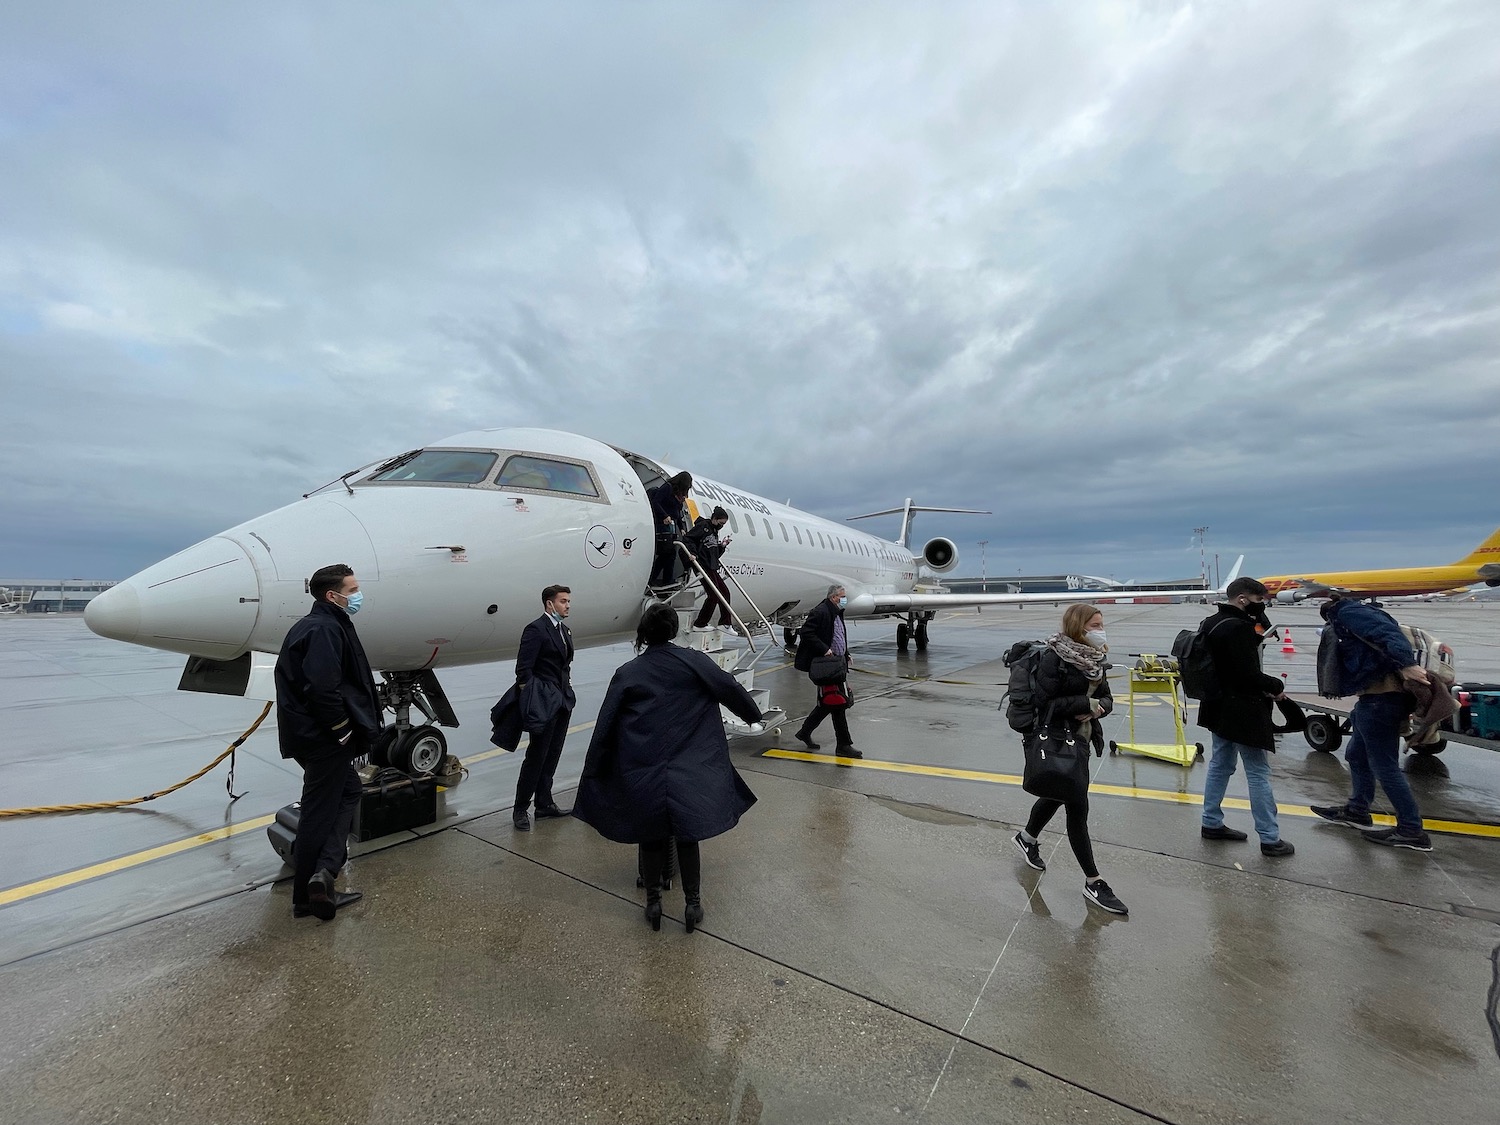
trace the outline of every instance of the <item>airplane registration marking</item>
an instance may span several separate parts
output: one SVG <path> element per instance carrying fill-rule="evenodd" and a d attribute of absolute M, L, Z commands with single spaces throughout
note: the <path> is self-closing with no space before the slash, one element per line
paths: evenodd
<path fill-rule="evenodd" d="M 941 777 L 1019 787 L 1023 779 L 1018 775 L 868 759 L 835 758 L 831 755 L 775 748 L 762 751 L 761 757 L 805 762 L 843 768 L 851 767 L 886 772 Z M 1090 794 L 1099 794 L 1188 805 L 1202 805 L 1202 793 L 1171 791 L 1094 782 L 1089 787 Z M 1429 819 L 1424 819 L 1423 826 L 1428 830 L 1447 834 L 1500 839 L 1500 825 Z M 1318 819 L 1307 805 L 1277 804 L 1278 815 Z M 1250 810 L 1250 804 L 1246 799 L 1225 797 L 1222 803 L 1227 809 Z M 1371 815 L 1376 824 L 1395 825 L 1395 817 L 1376 813 Z"/>

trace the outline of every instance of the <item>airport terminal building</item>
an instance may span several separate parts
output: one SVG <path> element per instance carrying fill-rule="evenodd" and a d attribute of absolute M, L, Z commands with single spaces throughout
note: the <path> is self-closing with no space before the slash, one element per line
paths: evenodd
<path fill-rule="evenodd" d="M 72 579 L 68 580 L 0 579 L 0 613 L 81 613 L 93 598 L 116 584 L 115 580 Z"/>

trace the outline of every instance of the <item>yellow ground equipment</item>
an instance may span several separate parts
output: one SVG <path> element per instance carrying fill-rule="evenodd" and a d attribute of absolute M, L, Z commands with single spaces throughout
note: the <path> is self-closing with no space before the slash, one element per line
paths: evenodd
<path fill-rule="evenodd" d="M 1149 756 L 1187 766 L 1203 755 L 1202 743 L 1188 743 L 1185 735 L 1186 701 L 1180 689 L 1180 673 L 1175 659 L 1142 653 L 1128 672 L 1129 742 L 1109 741 L 1110 753 L 1129 752 Z M 1137 698 L 1150 695 L 1152 703 L 1164 700 L 1171 705 L 1176 742 L 1172 744 L 1137 743 L 1135 730 Z"/>

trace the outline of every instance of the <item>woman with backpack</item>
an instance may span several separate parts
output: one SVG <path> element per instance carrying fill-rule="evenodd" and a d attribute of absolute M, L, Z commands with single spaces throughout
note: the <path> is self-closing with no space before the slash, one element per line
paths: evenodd
<path fill-rule="evenodd" d="M 1037 836 L 1060 808 L 1065 809 L 1068 840 L 1085 877 L 1083 896 L 1091 903 L 1113 914 L 1127 915 L 1128 909 L 1098 873 L 1088 830 L 1088 749 L 1101 756 L 1104 742 L 1100 720 L 1114 709 L 1107 677 L 1106 638 L 1101 610 L 1092 605 L 1079 603 L 1065 608 L 1060 630 L 1047 641 L 1036 662 L 1035 726 L 1026 738 L 1029 774 L 1039 752 L 1044 760 L 1051 745 L 1053 764 L 1068 763 L 1065 774 L 1048 773 L 1045 791 L 1052 795 L 1038 797 L 1026 826 L 1012 838 L 1031 869 L 1046 871 Z M 1044 788 L 1027 781 L 1028 792 Z"/>

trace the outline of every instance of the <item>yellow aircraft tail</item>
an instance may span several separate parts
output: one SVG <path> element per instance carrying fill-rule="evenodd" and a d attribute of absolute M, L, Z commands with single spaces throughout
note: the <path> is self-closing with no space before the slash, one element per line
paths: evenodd
<path fill-rule="evenodd" d="M 1453 565 L 1481 565 L 1487 563 L 1500 563 L 1500 528 L 1497 528 L 1490 536 L 1465 557 Z"/>

